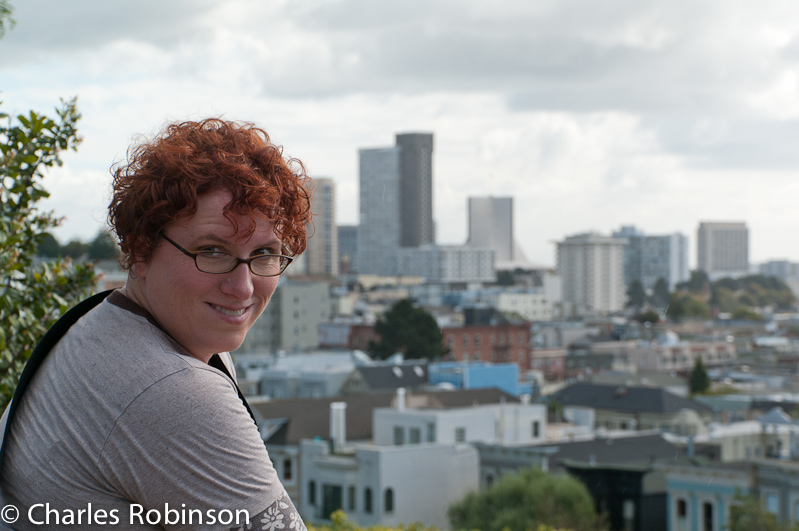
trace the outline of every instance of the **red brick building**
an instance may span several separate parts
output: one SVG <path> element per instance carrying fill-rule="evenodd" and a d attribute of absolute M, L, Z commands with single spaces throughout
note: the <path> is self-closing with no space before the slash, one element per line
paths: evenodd
<path fill-rule="evenodd" d="M 450 349 L 450 358 L 457 361 L 472 361 L 477 360 L 498 363 L 517 363 L 520 371 L 526 371 L 530 369 L 530 323 L 520 324 L 476 325 L 458 327 L 446 327 L 442 329 L 444 346 Z"/>

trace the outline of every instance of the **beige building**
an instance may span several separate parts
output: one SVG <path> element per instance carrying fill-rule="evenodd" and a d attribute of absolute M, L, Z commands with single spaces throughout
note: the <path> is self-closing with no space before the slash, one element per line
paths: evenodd
<path fill-rule="evenodd" d="M 727 277 L 739 277 L 749 274 L 749 232 L 745 222 L 701 222 L 697 232 L 697 257 L 698 269 L 706 272 L 712 280 Z"/>
<path fill-rule="evenodd" d="M 562 296 L 564 304 L 570 304 L 575 314 L 594 313 L 610 313 L 622 310 L 626 302 L 626 287 L 624 283 L 624 255 L 625 239 L 603 236 L 596 233 L 586 233 L 567 237 L 561 242 L 557 242 L 557 270 L 562 282 Z"/>

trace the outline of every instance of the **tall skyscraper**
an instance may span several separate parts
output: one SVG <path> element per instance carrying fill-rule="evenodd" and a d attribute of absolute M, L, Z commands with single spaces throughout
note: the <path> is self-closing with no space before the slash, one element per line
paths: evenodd
<path fill-rule="evenodd" d="M 468 236 L 467 245 L 474 247 L 480 247 L 495 250 L 495 261 L 500 262 L 511 262 L 514 258 L 513 211 L 513 199 L 509 197 L 468 197 Z"/>
<path fill-rule="evenodd" d="M 716 279 L 726 277 L 737 277 L 749 274 L 749 232 L 745 222 L 700 222 L 697 234 L 697 255 L 698 269 L 706 272 L 711 279 Z"/>
<path fill-rule="evenodd" d="M 360 274 L 397 275 L 396 250 L 401 247 L 416 247 L 428 243 L 434 243 L 434 229 L 432 213 L 432 162 L 433 134 L 414 133 L 396 135 L 396 147 L 359 150 L 360 196 L 360 223 L 358 231 L 358 250 L 356 268 Z"/>
<path fill-rule="evenodd" d="M 400 247 L 418 247 L 424 244 L 430 244 L 435 242 L 433 215 L 432 166 L 433 135 L 422 133 L 396 134 L 396 144 L 400 151 L 399 167 L 400 195 L 400 225 L 401 229 L 400 242 Z"/>
<path fill-rule="evenodd" d="M 625 284 L 628 288 L 634 280 L 640 281 L 645 290 L 653 290 L 654 286 L 658 279 L 662 278 L 668 282 L 669 289 L 673 290 L 676 284 L 688 280 L 689 276 L 688 263 L 688 240 L 683 234 L 677 233 L 666 235 L 647 235 L 632 226 L 623 226 L 620 230 L 613 233 L 613 237 L 626 239 L 627 243 L 624 253 L 624 278 Z"/>
<path fill-rule="evenodd" d="M 338 247 L 338 233 L 336 225 L 335 204 L 335 183 L 329 178 L 315 178 L 313 182 L 313 193 L 311 203 L 311 210 L 313 214 L 313 225 L 309 228 L 309 232 L 312 236 L 308 239 L 305 254 L 305 262 L 308 274 L 323 274 L 337 277 L 339 264 Z"/>
<path fill-rule="evenodd" d="M 563 302 L 572 304 L 576 313 L 591 312 L 614 312 L 623 309 L 626 301 L 626 291 L 623 272 L 625 240 L 592 233 L 586 233 L 567 237 L 561 242 L 557 242 L 557 269 L 562 281 Z"/>

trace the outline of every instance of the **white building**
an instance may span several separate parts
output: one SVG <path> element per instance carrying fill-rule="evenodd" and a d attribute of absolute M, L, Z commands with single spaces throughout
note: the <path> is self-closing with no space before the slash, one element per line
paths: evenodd
<path fill-rule="evenodd" d="M 494 267 L 494 252 L 489 249 L 478 249 L 465 246 L 428 244 L 415 248 L 399 248 L 396 253 L 396 262 L 397 274 L 405 276 L 415 276 L 424 277 L 428 283 L 455 283 L 492 282 L 496 280 L 496 275 Z"/>
<path fill-rule="evenodd" d="M 397 446 L 425 443 L 475 443 L 498 444 L 505 446 L 529 445 L 544 442 L 547 430 L 547 415 L 546 406 L 542 404 L 512 403 L 514 404 L 492 404 L 453 409 L 377 408 L 373 412 L 374 440 L 375 445 L 393 445 Z"/>
<path fill-rule="evenodd" d="M 706 272 L 712 280 L 725 277 L 737 277 L 749 275 L 749 232 L 745 222 L 701 222 L 697 232 L 697 255 L 698 269 Z"/>
<path fill-rule="evenodd" d="M 594 233 L 586 233 L 567 237 L 561 242 L 557 242 L 557 270 L 562 282 L 562 297 L 564 302 L 573 305 L 575 313 L 596 312 L 615 312 L 624 308 L 626 300 L 626 288 L 624 282 L 624 247 L 627 240 L 604 236 Z"/>
<path fill-rule="evenodd" d="M 511 269 L 528 265 L 526 258 L 515 240 L 513 221 L 513 197 L 468 197 L 468 237 L 466 245 L 477 248 L 492 249 L 495 254 L 496 269 Z"/>
<path fill-rule="evenodd" d="M 441 529 L 449 529 L 447 509 L 471 492 L 479 490 L 479 459 L 477 450 L 473 446 L 436 443 L 398 446 L 357 445 L 351 453 L 331 453 L 329 444 L 325 441 L 303 440 L 300 449 L 301 456 L 300 471 L 304 492 L 300 499 L 298 508 L 303 518 L 312 522 L 326 521 L 334 510 L 343 509 L 350 520 L 362 527 L 378 525 L 390 527 L 417 522 Z"/>

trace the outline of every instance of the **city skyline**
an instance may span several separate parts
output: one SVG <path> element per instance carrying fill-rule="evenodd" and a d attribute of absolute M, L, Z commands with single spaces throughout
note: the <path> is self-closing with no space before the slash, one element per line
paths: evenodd
<path fill-rule="evenodd" d="M 78 96 L 83 145 L 43 182 L 52 195 L 45 205 L 68 219 L 55 235 L 61 240 L 92 238 L 104 223 L 110 186 L 109 165 L 122 159 L 135 134 L 152 135 L 166 120 L 220 115 L 261 124 L 286 151 L 306 163 L 311 176 L 327 176 L 336 181 L 338 224 L 358 224 L 358 148 L 391 144 L 395 132 L 428 131 L 435 135 L 433 208 L 437 243 L 458 244 L 467 241 L 467 196 L 514 196 L 516 238 L 531 263 L 554 265 L 555 241 L 586 230 L 607 234 L 630 223 L 651 234 L 682 232 L 693 240 L 701 220 L 742 220 L 749 226 L 752 262 L 785 259 L 799 262 L 799 246 L 781 235 L 799 222 L 793 203 L 799 159 L 791 141 L 799 126 L 799 52 L 799 6 L 785 0 L 764 2 L 759 5 L 622 1 L 606 7 L 579 0 L 552 3 L 504 2 L 499 4 L 434 2 L 257 2 L 249 0 L 161 3 L 145 0 L 135 5 L 112 5 L 94 0 L 62 5 L 40 0 L 12 1 L 17 24 L 0 43 L 1 112 L 14 114 L 32 109 L 52 115 L 60 97 Z"/>

